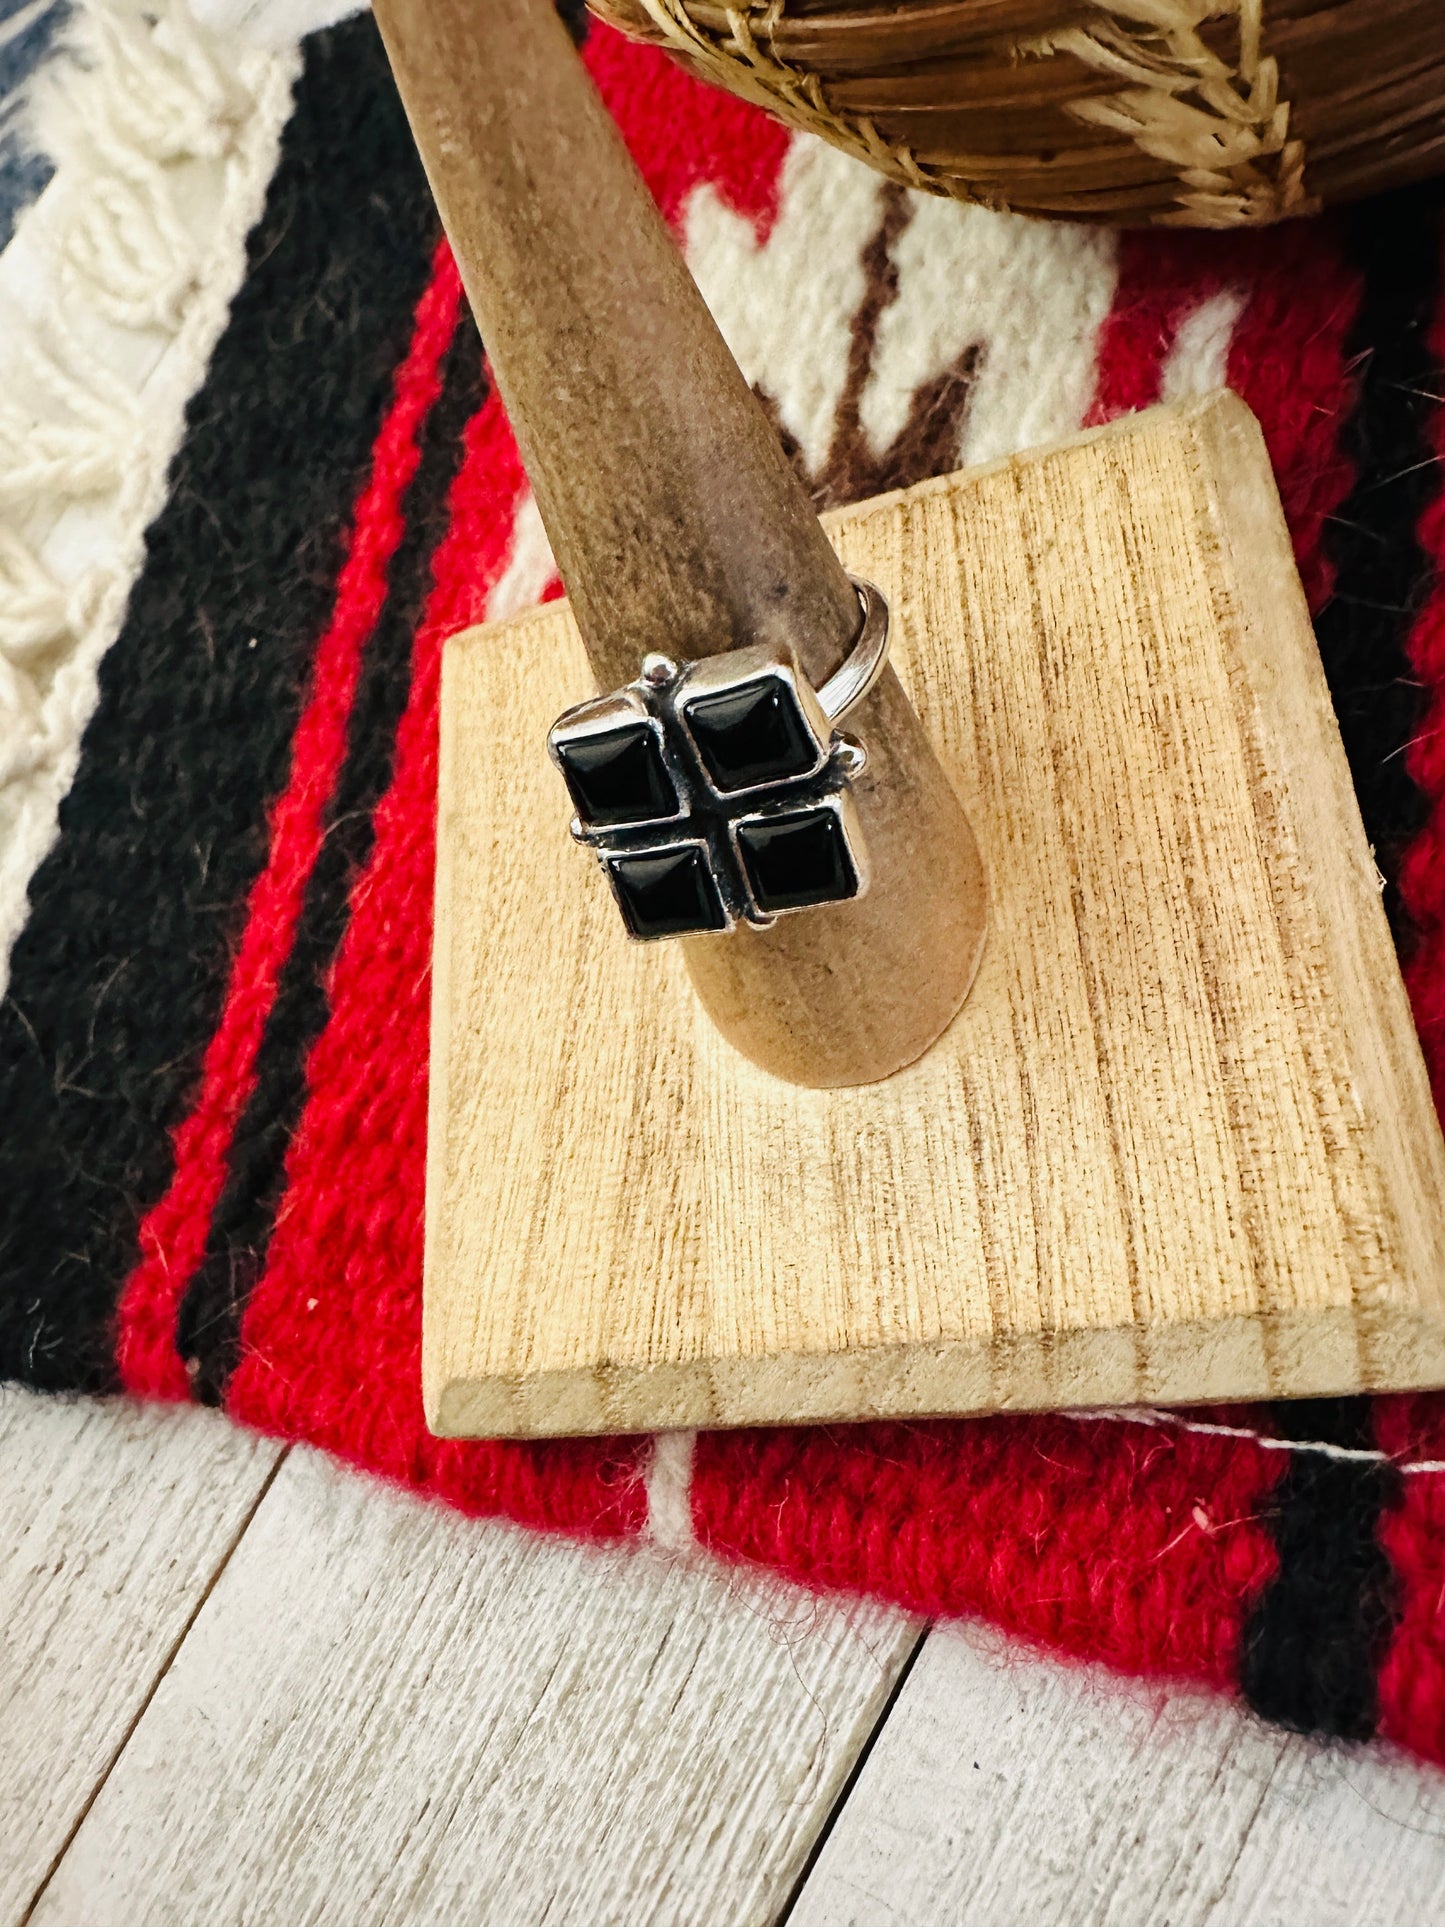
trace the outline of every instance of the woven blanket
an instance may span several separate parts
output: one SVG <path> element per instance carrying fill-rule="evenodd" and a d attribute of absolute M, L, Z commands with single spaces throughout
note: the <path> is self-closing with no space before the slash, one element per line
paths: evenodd
<path fill-rule="evenodd" d="M 480 1515 L 755 1563 L 812 1587 L 863 1591 L 929 1615 L 978 1614 L 1061 1652 L 1239 1693 L 1271 1720 L 1355 1739 L 1377 1734 L 1445 1762 L 1445 1402 L 1433 1397 L 1335 1400 L 1227 1412 L 993 1419 L 526 1444 L 436 1441 L 420 1414 L 419 1329 L 438 658 L 449 632 L 559 592 L 550 555 L 369 17 L 271 48 L 198 24 L 176 0 L 79 0 L 26 100 L 32 199 L 0 264 L 0 935 L 10 977 L 0 1020 L 0 1376 L 47 1390 L 200 1401 Z M 1263 422 L 1427 1055 L 1445 1092 L 1445 669 L 1442 193 L 1431 187 L 1266 233 L 1125 235 L 1031 222 L 911 194 L 594 25 L 583 52 L 737 357 L 820 506 L 851 501 L 1227 381 Z"/>

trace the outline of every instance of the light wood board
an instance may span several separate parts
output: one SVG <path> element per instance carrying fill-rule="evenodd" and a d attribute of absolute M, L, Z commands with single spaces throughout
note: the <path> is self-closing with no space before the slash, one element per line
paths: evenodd
<path fill-rule="evenodd" d="M 635 1549 L 606 1551 L 475 1522 L 364 1480 L 308 1451 L 289 1455 L 30 1915 L 31 1927 L 155 1927 L 171 1923 L 417 1927 L 440 1922 L 636 1927 L 773 1920 L 782 1910 L 813 1842 L 920 1634 L 918 1622 L 874 1606 L 818 1601 L 751 1577 Z"/>
<path fill-rule="evenodd" d="M 206 1414 L 51 1400 L 0 1388 L 0 1923 L 21 1919 L 114 1761 L 215 1578 L 244 1531 L 285 1449 Z"/>
<path fill-rule="evenodd" d="M 0 1406 L 0 1809 L 1 1927 L 193 1927 L 470 1923 L 483 1927 L 625 1927 L 654 1918 L 670 1927 L 953 1927 L 1065 1921 L 1107 1927 L 1432 1927 L 1445 1915 L 1445 1776 L 1381 1748 L 1342 1748 L 1269 1732 L 1236 1705 L 1069 1668 L 981 1630 L 934 1629 L 891 1706 L 882 1697 L 916 1638 L 912 1621 L 855 1613 L 718 1568 L 578 1549 L 455 1516 L 296 1454 L 246 1524 L 278 1452 L 204 1412 L 71 1405 L 14 1393 Z M 830 1829 L 789 1910 L 791 1885 L 821 1830 Z"/>
<path fill-rule="evenodd" d="M 812 1870 L 788 1927 L 908 1927 L 964 1922 L 970 1927 L 1021 1927 L 1021 1923 L 1086 1923 L 1088 1927 L 1321 1927 L 1445 1919 L 1445 1780 L 1386 1748 L 1335 1748 L 1266 1727 L 1228 1700 L 1050 1662 L 977 1627 L 933 1630 Z M 1023 1825 L 1028 1812 L 1048 1823 Z"/>
<path fill-rule="evenodd" d="M 952 772 L 986 855 L 992 900 L 985 960 L 964 1012 L 924 1060 L 878 1085 L 820 1093 L 770 1080 L 721 1042 L 690 995 L 675 946 L 629 946 L 599 877 L 566 837 L 567 800 L 541 748 L 546 719 L 589 689 L 587 665 L 565 605 L 453 639 L 444 660 L 423 1380 L 430 1423 L 443 1435 L 538 1434 L 1312 1393 L 1445 1382 L 1445 1153 L 1261 436 L 1241 402 L 1221 394 L 862 506 L 832 519 L 839 552 L 891 597 L 897 667 Z"/>

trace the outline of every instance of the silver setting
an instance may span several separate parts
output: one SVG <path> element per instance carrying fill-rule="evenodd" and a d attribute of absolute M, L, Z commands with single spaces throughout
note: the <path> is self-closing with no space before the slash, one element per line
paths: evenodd
<path fill-rule="evenodd" d="M 818 702 L 830 723 L 839 723 L 871 693 L 886 666 L 890 635 L 890 612 L 886 599 L 876 585 L 864 578 L 850 577 L 862 608 L 862 620 L 859 632 L 845 661 L 818 691 Z"/>
<path fill-rule="evenodd" d="M 792 694 L 812 745 L 811 761 L 787 781 L 808 781 L 823 769 L 834 749 L 831 721 L 787 644 L 753 645 L 684 665 L 669 692 L 672 709 L 679 717 L 701 779 L 709 794 L 719 800 L 737 799 L 775 787 L 778 777 L 765 777 L 756 782 L 721 788 L 710 774 L 698 749 L 689 712 L 713 697 L 725 698 L 780 681 Z"/>
<path fill-rule="evenodd" d="M 787 644 L 757 644 L 681 665 L 660 654 L 647 655 L 635 683 L 564 711 L 549 731 L 548 748 L 579 806 L 570 826 L 573 838 L 593 851 L 610 883 L 630 936 L 638 940 L 746 924 L 762 928 L 798 910 L 852 901 L 869 887 L 867 854 L 850 788 L 867 766 L 864 744 L 835 727 L 875 686 L 888 657 L 888 604 L 874 585 L 854 578 L 861 614 L 859 631 L 844 663 L 816 692 Z M 631 802 L 650 795 L 648 809 L 597 808 L 597 753 L 614 734 L 632 768 Z M 638 878 L 672 875 L 674 899 L 694 901 L 698 921 L 653 929 L 637 905 Z"/>
<path fill-rule="evenodd" d="M 652 685 L 644 681 L 575 706 L 558 718 L 549 737 L 549 748 L 558 767 L 562 767 L 553 739 L 562 733 L 570 743 L 606 737 L 637 723 L 646 727 L 656 744 L 663 767 L 672 786 L 674 808 L 669 812 L 620 819 L 596 824 L 597 830 L 627 829 L 638 823 L 654 827 L 682 820 L 686 816 L 685 789 L 665 737 L 662 721 L 650 711 L 643 695 Z M 591 833 L 583 828 L 580 817 L 574 817 L 570 830 L 576 839 L 586 840 Z"/>

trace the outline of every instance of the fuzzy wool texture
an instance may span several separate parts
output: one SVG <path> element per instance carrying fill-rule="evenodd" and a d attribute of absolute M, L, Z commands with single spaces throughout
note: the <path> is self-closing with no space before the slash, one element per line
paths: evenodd
<path fill-rule="evenodd" d="M 193 10 L 197 19 L 210 30 L 233 37 L 237 43 L 277 47 L 292 45 L 308 34 L 333 26 L 364 9 L 365 0 L 196 0 Z"/>
<path fill-rule="evenodd" d="M 27 72 L 24 90 L 11 98 L 5 122 L 24 154 L 45 156 L 50 178 L 0 259 L 0 991 L 26 910 L 27 887 L 56 834 L 58 808 L 75 775 L 81 735 L 96 705 L 98 665 L 119 631 L 129 592 L 143 561 L 145 530 L 166 500 L 168 465 L 182 438 L 185 404 L 202 377 L 246 268 L 245 236 L 260 216 L 299 62 L 296 51 L 262 52 L 219 44 L 173 0 L 145 9 L 133 0 L 95 0 L 61 20 L 36 15 L 32 33 L 48 25 L 59 55 Z"/>
<path fill-rule="evenodd" d="M 1062 1652 L 1243 1694 L 1270 1719 L 1356 1738 L 1375 1731 L 1445 1761 L 1445 1477 L 1383 1464 L 1445 1460 L 1445 1406 L 1426 1397 L 1196 1415 L 1195 1425 L 1086 1415 L 517 1444 L 437 1441 L 421 1421 L 419 1340 L 438 667 L 447 634 L 559 592 L 555 568 L 369 19 L 314 34 L 236 295 L 130 576 L 128 612 L 100 642 L 53 847 L 34 872 L 0 1027 L 0 1374 L 44 1386 L 218 1402 L 241 1422 L 312 1443 L 476 1514 L 768 1566 L 804 1585 L 862 1591 L 932 1614 L 976 1613 Z M 911 194 L 596 27 L 584 55 L 741 363 L 818 502 L 849 501 L 1226 380 L 1256 409 L 1269 445 L 1438 1089 L 1445 1074 L 1445 768 L 1434 718 L 1445 678 L 1441 199 L 1434 189 L 1268 234 L 1119 236 L 1028 222 Z M 208 0 L 209 40 L 242 61 L 282 10 Z M 1335 1454 L 1273 1450 L 1293 1423 Z"/>
<path fill-rule="evenodd" d="M 23 125 L 17 109 L 27 82 L 42 64 L 67 13 L 62 0 L 23 0 L 0 20 L 0 250 L 10 241 L 18 215 L 36 198 L 53 173 L 53 161 Z"/>

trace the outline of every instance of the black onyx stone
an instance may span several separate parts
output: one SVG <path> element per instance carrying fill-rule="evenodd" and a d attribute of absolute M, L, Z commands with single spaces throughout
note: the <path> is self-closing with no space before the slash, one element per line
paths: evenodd
<path fill-rule="evenodd" d="M 683 705 L 688 727 L 712 781 L 720 791 L 729 792 L 810 774 L 819 762 L 819 748 L 806 723 L 790 684 L 779 676 L 753 679 L 738 688 L 701 696 Z"/>
<path fill-rule="evenodd" d="M 741 822 L 736 829 L 739 847 L 756 903 L 765 911 L 779 911 L 849 898 L 857 894 L 858 877 L 837 812 L 825 806 Z"/>
<path fill-rule="evenodd" d="M 606 862 L 625 921 L 635 937 L 650 939 L 724 928 L 727 921 L 702 847 L 687 843 L 668 851 L 632 856 L 610 856 Z"/>
<path fill-rule="evenodd" d="M 601 825 L 637 822 L 672 816 L 679 808 L 676 793 L 663 762 L 656 734 L 647 724 L 640 722 L 605 732 L 558 740 L 556 749 L 570 793 L 584 824 Z"/>

